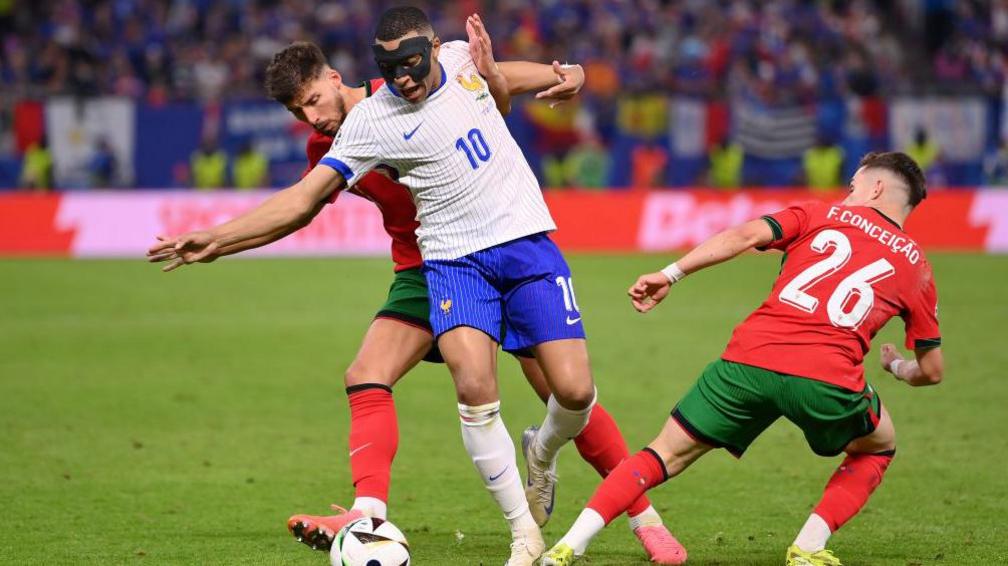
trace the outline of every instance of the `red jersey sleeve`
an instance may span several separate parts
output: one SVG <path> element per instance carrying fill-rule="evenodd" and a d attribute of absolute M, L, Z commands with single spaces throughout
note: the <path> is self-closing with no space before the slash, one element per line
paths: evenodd
<path fill-rule="evenodd" d="M 917 349 L 937 347 L 941 345 L 941 336 L 939 328 L 937 313 L 937 294 L 931 267 L 925 263 L 921 272 L 919 284 L 915 286 L 905 305 L 905 309 L 901 315 L 905 323 L 906 340 L 905 345 L 907 349 Z"/>
<path fill-rule="evenodd" d="M 301 175 L 302 178 L 316 166 L 329 150 L 333 142 L 333 138 L 317 132 L 313 132 L 309 137 L 306 144 L 306 154 L 308 161 L 308 165 Z M 334 203 L 340 191 L 334 191 L 327 200 L 327 203 Z"/>
<path fill-rule="evenodd" d="M 796 205 L 772 214 L 765 215 L 761 218 L 769 225 L 773 233 L 773 241 L 760 249 L 777 249 L 783 251 L 797 238 L 808 229 L 808 213 L 804 205 Z"/>

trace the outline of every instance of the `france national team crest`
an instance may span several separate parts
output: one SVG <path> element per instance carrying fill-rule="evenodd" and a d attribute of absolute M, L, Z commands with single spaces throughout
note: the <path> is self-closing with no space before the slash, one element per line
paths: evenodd
<path fill-rule="evenodd" d="M 467 76 L 461 73 L 456 76 L 456 81 L 466 90 L 476 94 L 475 100 L 478 101 L 482 100 L 490 96 L 486 83 L 482 79 L 478 74 L 471 73 Z"/>

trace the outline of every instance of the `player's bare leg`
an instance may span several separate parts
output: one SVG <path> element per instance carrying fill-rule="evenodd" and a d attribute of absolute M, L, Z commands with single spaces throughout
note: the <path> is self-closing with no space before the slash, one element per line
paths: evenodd
<path fill-rule="evenodd" d="M 556 476 L 555 470 L 557 453 L 562 446 L 579 435 L 587 425 L 595 399 L 595 391 L 591 373 L 585 339 L 563 339 L 541 343 L 532 348 L 551 393 L 547 401 L 547 413 L 541 427 L 526 430 L 522 440 L 523 450 L 527 466 L 526 496 L 533 516 L 538 524 L 543 527 L 548 521 L 554 508 Z"/>
<path fill-rule="evenodd" d="M 542 565 L 559 566 L 573 563 L 575 557 L 583 554 L 591 539 L 618 515 L 624 512 L 631 503 L 640 497 L 648 490 L 676 476 L 714 447 L 698 441 L 685 432 L 674 418 L 669 418 L 659 435 L 644 449 L 620 464 L 602 483 L 568 532 L 543 556 Z"/>
<path fill-rule="evenodd" d="M 624 439 L 615 421 L 602 405 L 598 403 L 593 408 L 587 425 L 573 441 L 583 459 L 591 465 L 604 478 L 624 460 L 630 456 Z M 652 561 L 659 564 L 681 564 L 686 560 L 687 552 L 665 526 L 660 516 L 645 495 L 633 502 L 627 511 L 630 527 Z M 528 382 L 543 402 L 547 402 L 550 395 L 549 385 L 543 372 L 536 359 L 531 357 L 516 356 Z"/>
<path fill-rule="evenodd" d="M 539 529 L 529 511 L 517 466 L 514 446 L 500 415 L 500 405 L 496 374 L 496 365 L 498 344 L 483 332 L 463 325 L 450 330 L 441 335 L 438 341 L 439 347 L 453 377 L 457 394 L 463 442 L 484 484 L 491 493 L 509 523 L 512 535 L 511 554 L 506 566 L 531 566 L 545 548 Z"/>
<path fill-rule="evenodd" d="M 883 405 L 878 424 L 873 432 L 850 442 L 845 449 L 847 456 L 827 484 L 822 498 L 800 531 L 787 553 L 787 564 L 795 566 L 829 566 L 841 563 L 825 546 L 832 534 L 860 511 L 879 484 L 895 453 L 896 439 L 894 424 Z"/>
<path fill-rule="evenodd" d="M 332 507 L 340 513 L 326 516 L 294 515 L 288 521 L 288 528 L 298 541 L 319 550 L 328 551 L 336 534 L 347 523 L 365 516 L 386 518 L 391 465 L 397 449 L 398 439 L 397 421 L 391 388 L 426 355 L 433 345 L 431 332 L 394 319 L 378 318 L 371 323 L 354 360 L 346 371 L 345 378 L 351 413 L 349 441 L 351 473 L 355 490 L 355 500 L 349 512 L 338 506 Z"/>

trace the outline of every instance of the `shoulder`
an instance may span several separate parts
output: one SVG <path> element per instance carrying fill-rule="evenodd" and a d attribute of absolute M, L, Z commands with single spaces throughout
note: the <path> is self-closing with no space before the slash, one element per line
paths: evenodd
<path fill-rule="evenodd" d="M 922 283 L 927 284 L 933 284 L 934 280 L 934 275 L 932 266 L 930 262 L 923 251 L 918 248 L 919 252 L 919 258 L 916 264 L 916 270 Z"/>
<path fill-rule="evenodd" d="M 444 43 L 440 46 L 439 61 L 445 69 L 448 74 L 453 74 L 466 65 L 472 63 L 468 42 L 458 40 Z"/>
<path fill-rule="evenodd" d="M 829 205 L 816 201 L 808 201 L 794 203 L 787 207 L 771 214 L 767 214 L 762 217 L 772 224 L 772 228 L 775 222 L 780 230 L 783 223 L 792 229 L 790 231 L 797 229 L 807 228 L 810 223 L 816 220 L 827 216 Z"/>
<path fill-rule="evenodd" d="M 373 126 L 377 118 L 386 113 L 389 102 L 386 98 L 395 98 L 389 93 L 387 88 L 382 87 L 381 89 L 354 105 L 347 114 L 340 128 L 335 137 L 337 144 L 344 136 L 344 132 L 355 138 L 371 136 L 375 133 Z"/>
<path fill-rule="evenodd" d="M 393 112 L 401 106 L 404 102 L 398 95 L 391 90 L 391 87 L 382 80 L 376 80 L 371 82 L 373 89 L 371 95 L 357 103 L 351 112 L 351 114 L 358 109 L 364 110 L 362 114 L 371 119 L 382 113 Z"/>
<path fill-rule="evenodd" d="M 838 207 L 838 205 L 828 203 L 820 201 L 807 201 L 803 202 L 800 202 L 793 205 L 795 209 L 800 210 L 809 215 L 822 216 L 827 215 L 830 209 L 834 207 Z"/>

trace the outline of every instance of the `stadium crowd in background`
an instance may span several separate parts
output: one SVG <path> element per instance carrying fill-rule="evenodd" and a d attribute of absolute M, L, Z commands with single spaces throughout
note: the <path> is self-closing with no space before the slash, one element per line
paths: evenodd
<path fill-rule="evenodd" d="M 499 58 L 542 60 L 567 58 L 585 65 L 588 83 L 579 104 L 553 111 L 528 100 L 511 122 L 521 122 L 515 137 L 528 139 L 529 159 L 548 186 L 697 185 L 716 175 L 728 184 L 783 185 L 804 182 L 802 155 L 820 140 L 834 146 L 850 135 L 851 97 L 863 100 L 864 122 L 885 120 L 885 108 L 876 101 L 903 94 L 945 94 L 980 97 L 999 110 L 1008 64 L 1008 3 L 1004 1 L 903 0 L 894 2 L 769 0 L 591 1 L 583 0 L 468 0 L 428 4 L 436 27 L 445 38 L 463 37 L 465 15 L 483 11 Z M 210 106 L 230 100 L 263 99 L 263 73 L 269 56 L 295 39 L 316 41 L 350 82 L 376 75 L 369 46 L 380 3 L 368 0 L 253 2 L 202 0 L 55 0 L 51 2 L 0 2 L 2 127 L 0 153 L 25 153 L 11 138 L 14 102 L 63 95 L 82 97 L 120 94 L 154 107 L 180 101 Z M 681 161 L 669 124 L 683 117 L 669 96 L 703 101 L 702 139 L 686 145 L 701 147 L 702 159 Z M 768 116 L 795 127 L 785 142 L 760 138 L 756 119 Z M 714 171 L 720 158 L 735 159 L 722 149 L 741 148 L 747 157 L 743 172 Z M 844 152 L 849 162 L 865 151 L 896 144 L 882 134 Z M 777 116 L 778 109 L 804 109 L 807 119 Z M 999 134 L 990 134 L 983 150 L 996 151 Z M 763 156 L 753 149 L 777 148 Z M 787 164 L 762 163 L 784 157 Z"/>

